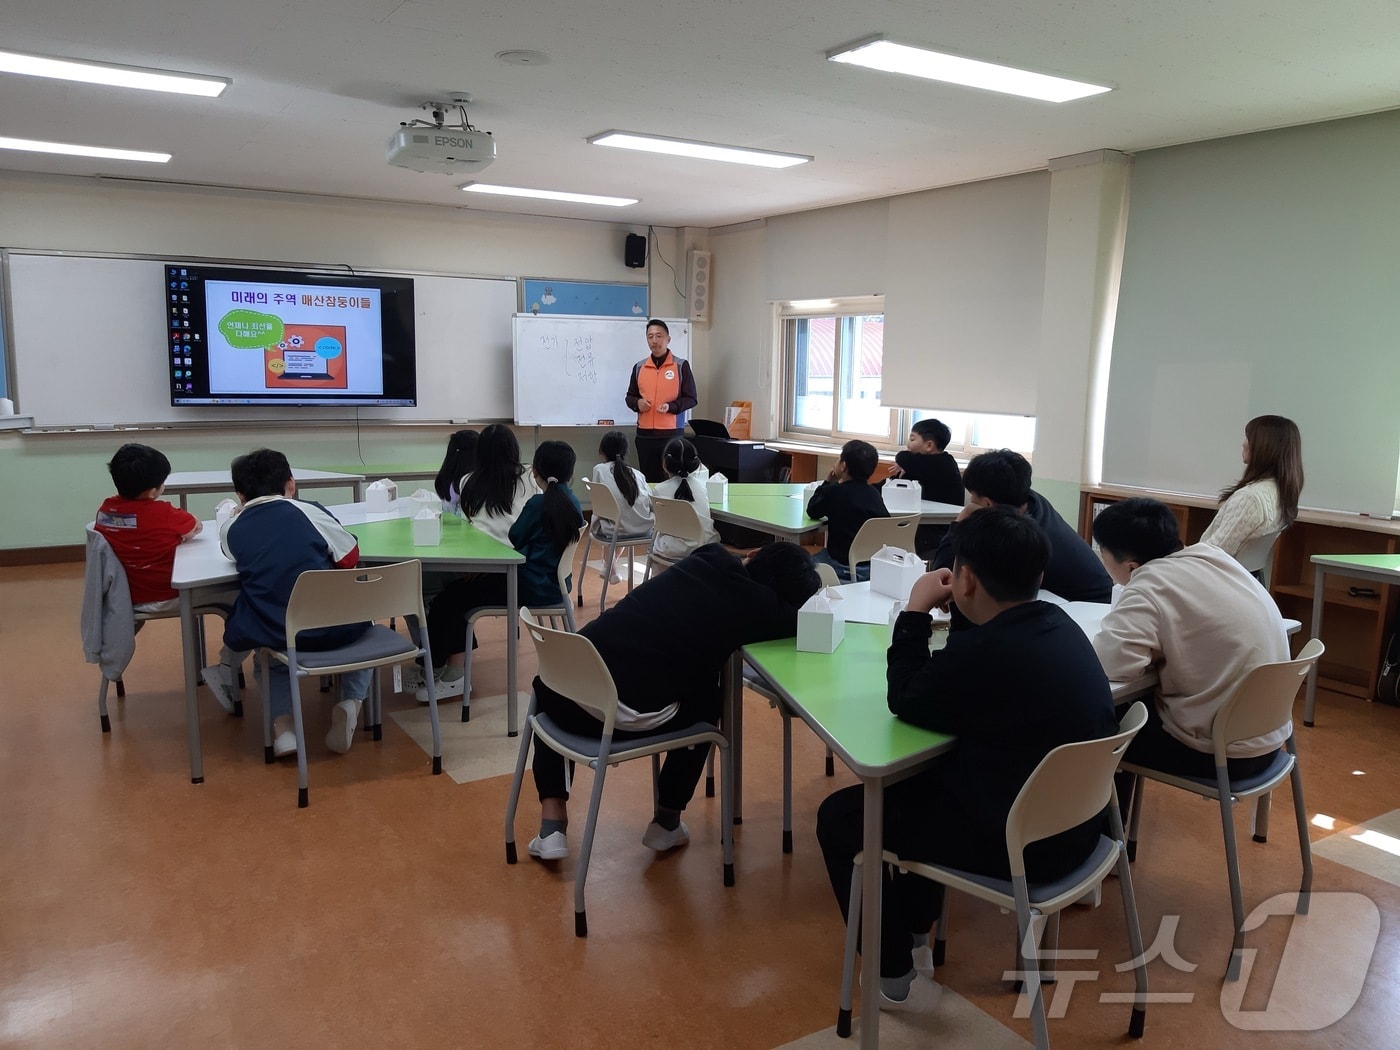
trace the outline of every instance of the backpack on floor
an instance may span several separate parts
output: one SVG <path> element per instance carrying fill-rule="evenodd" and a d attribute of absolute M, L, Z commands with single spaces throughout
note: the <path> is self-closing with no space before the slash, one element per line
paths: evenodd
<path fill-rule="evenodd" d="M 1394 624 L 1383 656 L 1376 690 L 1375 701 L 1394 706 L 1400 706 L 1400 625 Z"/>

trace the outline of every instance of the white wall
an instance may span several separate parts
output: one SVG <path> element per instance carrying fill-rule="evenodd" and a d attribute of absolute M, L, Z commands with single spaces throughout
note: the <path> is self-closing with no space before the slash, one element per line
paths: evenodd
<path fill-rule="evenodd" d="M 89 179 L 0 174 L 0 247 L 309 264 L 349 264 L 356 267 L 486 276 L 522 276 L 634 282 L 646 274 L 622 265 L 624 234 L 643 231 L 624 224 L 511 216 L 466 210 Z M 103 466 L 120 440 L 89 435 L 42 436 L 0 432 L 0 477 L 15 497 L 0 520 L 0 549 L 77 544 L 83 541 L 83 526 L 111 486 Z M 439 461 L 449 428 L 412 426 L 314 429 L 171 431 L 125 437 L 162 446 L 178 470 L 224 468 L 233 456 L 258 444 L 276 444 L 302 465 L 355 461 L 362 450 L 366 461 Z M 652 245 L 652 314 L 683 316 L 685 307 Z M 592 467 L 597 437 L 591 430 L 562 435 L 580 450 L 581 467 Z M 659 252 L 673 262 L 682 256 L 676 230 L 658 230 Z M 697 340 L 696 371 L 706 375 L 705 340 Z M 23 412 L 23 390 L 13 390 L 19 411 Z"/>

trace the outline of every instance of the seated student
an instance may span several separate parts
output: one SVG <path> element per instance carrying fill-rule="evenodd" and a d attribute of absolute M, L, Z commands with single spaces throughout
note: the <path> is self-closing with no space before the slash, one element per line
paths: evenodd
<path fill-rule="evenodd" d="M 483 429 L 477 443 L 475 468 L 460 482 L 459 514 L 476 527 L 503 543 L 510 543 L 509 533 L 528 500 L 539 493 L 539 489 L 527 467 L 522 463 L 518 441 L 511 428 L 503 424 L 492 424 Z"/>
<path fill-rule="evenodd" d="M 701 462 L 694 446 L 688 439 L 678 437 L 670 440 L 663 449 L 662 468 L 667 478 L 653 489 L 653 496 L 685 500 L 692 504 L 700 520 L 704 534 L 702 542 L 697 544 L 672 536 L 657 536 L 653 547 L 664 557 L 674 559 L 684 557 L 703 545 L 716 542 L 718 535 L 711 514 L 707 488 L 708 470 Z"/>
<path fill-rule="evenodd" d="M 935 568 L 952 566 L 957 535 L 965 521 L 982 507 L 1009 506 L 1036 521 L 1049 540 L 1051 551 L 1041 587 L 1068 601 L 1107 602 L 1111 600 L 1112 582 L 1090 546 L 1073 530 L 1046 500 L 1031 489 L 1032 470 L 1028 461 L 1016 452 L 1001 449 L 976 456 L 963 472 L 963 482 L 968 494 L 968 504 L 952 525 L 935 554 L 933 564 Z M 953 626 L 963 626 L 955 613 Z"/>
<path fill-rule="evenodd" d="M 598 453 L 600 462 L 593 469 L 590 481 L 604 486 L 611 492 L 619 507 L 619 521 L 608 523 L 594 515 L 593 534 L 604 539 L 611 539 L 615 528 L 619 537 L 645 537 L 651 534 L 654 519 L 646 479 L 641 472 L 627 464 L 628 444 L 626 435 L 620 430 L 610 430 L 602 436 Z M 603 573 L 610 576 L 613 583 L 623 583 L 622 570 L 608 563 L 605 555 Z"/>
<path fill-rule="evenodd" d="M 358 543 L 320 503 L 296 500 L 296 484 L 284 453 L 260 448 L 231 462 L 232 482 L 241 507 L 221 527 L 222 551 L 237 565 L 241 589 L 224 629 L 224 655 L 217 678 L 206 668 L 206 680 L 215 691 L 218 681 L 228 690 L 237 655 L 260 647 L 286 648 L 285 617 L 292 590 L 302 571 L 354 567 L 359 563 Z M 370 669 L 340 674 L 341 699 L 333 709 L 325 746 L 335 753 L 345 753 L 352 746 L 363 699 L 368 695 Z M 277 757 L 296 753 L 291 700 L 292 684 L 287 667 L 273 661 L 262 692 L 272 718 L 273 750 Z M 298 650 L 314 651 L 337 648 L 357 640 L 371 625 L 363 622 L 302 632 L 296 640 Z"/>
<path fill-rule="evenodd" d="M 737 648 L 754 642 L 795 636 L 798 609 L 820 586 L 810 555 L 796 544 L 780 542 L 761 547 L 743 562 L 716 543 L 705 546 L 642 585 L 579 631 L 592 641 L 613 676 L 620 702 L 614 737 L 618 742 L 640 733 L 719 719 L 722 703 L 720 677 L 724 663 Z M 708 748 L 689 748 L 668 752 L 661 767 L 654 818 L 641 839 L 646 847 L 661 853 L 685 844 L 690 836 L 680 814 L 690 800 L 707 761 Z M 532 765 L 542 811 L 542 830 L 528 845 L 530 855 L 546 861 L 568 856 L 566 759 L 536 743 Z M 533 686 L 538 711 L 549 715 L 564 731 L 600 736 L 603 723 L 535 678 Z M 677 623 L 678 610 L 682 610 L 686 626 Z"/>
<path fill-rule="evenodd" d="M 1221 493 L 1219 510 L 1201 537 L 1201 542 L 1213 544 L 1235 557 L 1251 542 L 1278 532 L 1297 519 L 1299 498 L 1304 482 L 1300 431 L 1292 420 L 1276 415 L 1266 415 L 1253 418 L 1246 424 L 1242 455 L 1245 470 L 1239 481 Z"/>
<path fill-rule="evenodd" d="M 1238 681 L 1257 665 L 1290 659 L 1286 631 L 1277 607 L 1263 586 L 1222 548 L 1203 542 L 1183 548 L 1173 512 L 1155 499 L 1133 498 L 1107 506 L 1094 518 L 1093 533 L 1108 573 L 1125 588 L 1092 643 L 1110 679 L 1133 680 L 1155 669 L 1160 677 L 1149 719 L 1127 750 L 1125 759 L 1174 774 L 1213 777 L 1212 725 L 1216 714 Z M 1289 733 L 1289 722 L 1257 738 L 1230 746 L 1228 768 L 1231 776 L 1248 776 L 1264 770 Z M 1125 810 L 1132 794 L 1130 776 L 1119 785 L 1120 804 Z"/>
<path fill-rule="evenodd" d="M 435 478 L 434 487 L 440 499 L 455 511 L 459 507 L 462 482 L 475 468 L 479 435 L 475 430 L 465 429 L 451 434 L 442 464 Z"/>
<path fill-rule="evenodd" d="M 814 560 L 831 566 L 843 582 L 851 582 L 849 568 L 850 545 L 864 523 L 868 518 L 889 516 L 878 489 L 868 483 L 878 463 L 878 453 L 870 443 L 852 439 L 843 446 L 840 458 L 822 485 L 815 490 L 808 503 L 807 514 L 814 518 L 826 518 L 826 546 L 814 556 Z M 857 567 L 858 579 L 869 579 L 869 564 Z"/>
<path fill-rule="evenodd" d="M 579 504 L 569 487 L 576 459 L 571 446 L 552 439 L 537 446 L 531 470 L 534 485 L 539 489 L 524 505 L 508 534 L 509 543 L 526 558 L 517 571 L 519 604 L 523 606 L 557 606 L 566 600 L 559 590 L 557 572 L 564 549 L 577 538 L 584 523 Z M 472 575 L 448 584 L 434 599 L 427 616 L 436 698 L 470 695 L 470 683 L 464 678 L 468 618 L 477 607 L 504 607 L 507 603 L 507 579 L 502 573 Z M 415 691 L 418 702 L 428 702 L 426 684 Z"/>
<path fill-rule="evenodd" d="M 167 612 L 178 608 L 178 595 L 170 583 L 176 547 L 201 532 L 201 522 L 188 512 L 160 499 L 171 468 L 166 455 L 144 444 L 127 443 L 119 448 L 107 466 L 118 493 L 105 499 L 98 511 L 93 527 L 105 537 L 125 570 L 133 608 L 139 612 Z"/>
<path fill-rule="evenodd" d="M 917 421 L 911 427 L 906 449 L 896 454 L 894 466 L 890 468 L 888 477 L 905 478 L 919 483 L 923 500 L 959 506 L 964 503 L 964 491 L 961 473 L 955 458 L 945 450 L 951 438 L 951 429 L 939 420 L 930 418 Z M 946 524 L 919 524 L 915 538 L 916 552 L 926 559 L 931 557 L 948 529 Z"/>
<path fill-rule="evenodd" d="M 954 748 L 927 770 L 884 790 L 884 847 L 906 857 L 1002 878 L 1010 876 L 1005 840 L 1006 816 L 1026 779 L 1046 754 L 1062 744 L 1107 736 L 1118 731 L 1109 684 L 1084 633 L 1059 606 L 1034 600 L 1050 555 L 1049 542 L 1036 522 L 1007 508 L 994 508 L 971 516 L 960 530 L 954 566 L 927 573 L 914 586 L 907 608 L 896 620 L 887 659 L 888 707 L 899 719 L 958 738 Z M 932 976 L 926 937 L 939 912 L 942 890 L 930 881 L 885 870 L 881 934 L 881 1005 L 891 1009 L 931 1006 L 939 991 L 931 981 L 916 982 L 915 947 L 920 948 L 918 970 Z M 858 785 L 835 792 L 818 809 L 817 830 L 831 884 L 844 915 L 848 905 L 853 858 L 863 847 L 863 788 Z M 1097 845 L 1102 818 L 1098 817 L 1026 849 L 1027 874 L 1033 882 L 1056 879 L 1083 862 Z M 950 598 L 974 626 L 949 637 L 945 648 L 929 653 L 932 608 L 946 606 Z"/>

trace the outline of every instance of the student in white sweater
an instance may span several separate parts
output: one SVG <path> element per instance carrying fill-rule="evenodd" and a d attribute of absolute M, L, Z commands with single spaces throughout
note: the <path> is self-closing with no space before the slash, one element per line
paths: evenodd
<path fill-rule="evenodd" d="M 530 472 L 521 461 L 518 441 L 510 428 L 502 424 L 492 424 L 482 431 L 477 443 L 475 469 L 461 480 L 459 514 L 479 529 L 510 547 L 509 532 L 528 500 L 539 492 Z"/>
<path fill-rule="evenodd" d="M 1211 544 L 1238 558 L 1248 543 L 1277 533 L 1297 519 L 1300 492 L 1304 482 L 1300 432 L 1293 421 L 1281 416 L 1266 415 L 1252 419 L 1246 424 L 1242 455 L 1245 470 L 1239 482 L 1221 493 L 1221 504 L 1216 516 L 1203 534 L 1201 542 Z"/>
<path fill-rule="evenodd" d="M 1093 533 L 1109 576 L 1125 586 L 1120 599 L 1106 616 L 1092 644 L 1110 680 L 1128 681 L 1155 670 L 1160 678 L 1150 719 L 1128 749 L 1125 759 L 1172 773 L 1207 777 L 1215 775 L 1211 733 L 1214 717 L 1240 679 L 1257 665 L 1291 659 L 1281 613 L 1260 583 L 1219 547 L 1203 543 L 1182 547 L 1175 517 L 1166 506 L 1152 499 L 1134 498 L 1105 507 L 1094 520 Z M 1228 766 L 1231 776 L 1248 776 L 1263 770 L 1291 731 L 1287 721 L 1264 735 L 1230 745 Z M 1126 810 L 1130 792 L 1120 783 L 1120 801 Z"/>
<path fill-rule="evenodd" d="M 661 556 L 674 560 L 688 555 L 700 546 L 718 541 L 718 534 L 711 515 L 707 488 L 708 470 L 700 461 L 697 450 L 688 439 L 678 437 L 670 440 L 663 449 L 662 466 L 667 478 L 654 488 L 653 495 L 657 497 L 681 499 L 692 503 L 704 531 L 703 539 L 697 544 L 671 536 L 659 536 L 654 542 L 655 549 Z"/>
<path fill-rule="evenodd" d="M 594 535 L 606 540 L 611 539 L 615 530 L 619 537 L 650 537 L 654 521 L 648 486 L 644 474 L 627 464 L 628 444 L 627 437 L 622 431 L 613 430 L 605 433 L 599 445 L 599 462 L 593 470 L 591 481 L 609 489 L 618 504 L 619 520 L 610 522 L 594 517 L 592 526 Z M 622 583 L 621 570 L 605 563 L 604 572 L 611 575 L 612 583 Z"/>

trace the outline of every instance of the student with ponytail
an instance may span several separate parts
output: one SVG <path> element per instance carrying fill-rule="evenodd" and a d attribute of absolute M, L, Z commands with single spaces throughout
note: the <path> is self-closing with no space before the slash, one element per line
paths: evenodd
<path fill-rule="evenodd" d="M 540 491 L 530 472 L 522 463 L 519 445 L 514 433 L 507 425 L 491 424 L 482 431 L 477 443 L 475 468 L 460 483 L 459 514 L 478 528 L 504 543 L 509 543 L 509 531 L 521 513 L 526 501 Z"/>
<path fill-rule="evenodd" d="M 475 430 L 465 429 L 451 434 L 443 462 L 436 476 L 434 486 L 439 498 L 455 510 L 459 504 L 462 485 L 466 477 L 475 470 L 479 435 Z"/>
<path fill-rule="evenodd" d="M 654 520 L 646 479 L 643 474 L 627 463 L 628 443 L 626 435 L 621 430 L 611 430 L 604 434 L 599 447 L 599 461 L 592 473 L 591 482 L 607 487 L 616 499 L 620 513 L 620 521 L 609 523 L 594 519 L 594 535 L 605 541 L 612 538 L 612 529 L 616 528 L 619 537 L 645 537 L 651 534 Z M 603 573 L 610 574 L 614 583 L 622 582 L 621 571 L 605 564 Z"/>
<path fill-rule="evenodd" d="M 718 535 L 712 519 L 707 491 L 708 469 L 701 463 L 696 448 L 688 439 L 678 437 L 670 440 L 663 450 L 662 466 L 667 478 L 655 487 L 653 495 L 657 497 L 680 499 L 692 503 L 705 531 L 701 544 L 694 544 L 673 536 L 660 536 L 655 542 L 656 552 L 667 559 L 677 559 L 692 553 L 698 546 L 718 541 Z"/>
<path fill-rule="evenodd" d="M 509 531 L 509 543 L 526 558 L 518 571 L 518 598 L 521 606 L 560 605 L 565 599 L 558 587 L 557 570 L 564 549 L 578 537 L 583 521 L 579 504 L 569 487 L 576 461 L 575 453 L 566 443 L 550 440 L 537 446 L 530 474 L 536 491 L 524 504 Z M 474 576 L 454 582 L 436 597 L 428 611 L 428 631 L 433 656 L 437 698 L 469 695 L 470 683 L 465 681 L 466 621 L 475 609 L 490 606 L 503 606 L 507 603 L 505 575 L 492 573 Z M 416 693 L 421 703 L 427 700 L 426 687 Z"/>

